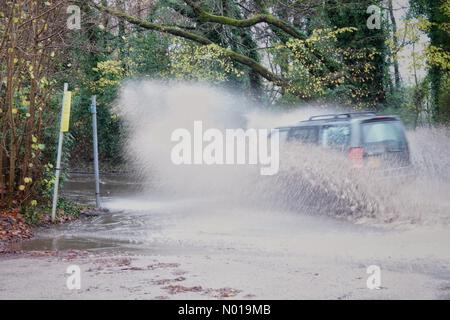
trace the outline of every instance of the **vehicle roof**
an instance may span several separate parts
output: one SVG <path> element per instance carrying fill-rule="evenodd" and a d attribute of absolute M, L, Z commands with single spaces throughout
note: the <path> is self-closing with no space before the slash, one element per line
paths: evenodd
<path fill-rule="evenodd" d="M 278 127 L 277 129 L 282 130 L 288 130 L 291 128 L 309 126 L 321 126 L 325 124 L 331 123 L 336 124 L 348 124 L 351 122 L 360 122 L 373 119 L 378 119 L 399 120 L 398 116 L 390 115 L 378 115 L 374 112 L 351 112 L 349 113 L 345 113 L 329 114 L 313 116 L 306 120 L 300 121 L 296 124 L 291 125 L 287 126 Z"/>

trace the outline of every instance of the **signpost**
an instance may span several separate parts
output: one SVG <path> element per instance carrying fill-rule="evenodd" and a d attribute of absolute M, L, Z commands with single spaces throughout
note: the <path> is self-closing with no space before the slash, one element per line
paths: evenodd
<path fill-rule="evenodd" d="M 93 152 L 94 160 L 95 182 L 95 186 L 96 208 L 100 208 L 101 204 L 100 199 L 100 188 L 99 173 L 98 152 L 98 148 L 97 125 L 97 117 L 96 100 L 96 96 L 92 96 L 91 107 L 92 118 L 93 138 Z"/>
<path fill-rule="evenodd" d="M 60 127 L 57 155 L 56 167 L 53 198 L 52 209 L 52 215 L 51 213 L 52 222 L 54 222 L 56 217 L 56 213 L 58 197 L 59 180 L 61 171 L 61 160 L 63 144 L 64 133 L 69 131 L 69 126 L 70 119 L 71 101 L 71 93 L 68 89 L 68 85 L 66 82 L 64 85 L 64 92 L 63 97 L 61 118 Z"/>

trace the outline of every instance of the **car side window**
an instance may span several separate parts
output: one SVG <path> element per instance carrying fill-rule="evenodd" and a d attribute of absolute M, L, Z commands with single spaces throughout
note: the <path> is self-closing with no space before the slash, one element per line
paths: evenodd
<path fill-rule="evenodd" d="M 350 130 L 349 126 L 345 125 L 334 126 L 332 125 L 328 125 L 323 127 L 322 132 L 322 142 L 323 146 L 334 149 L 340 150 L 344 150 L 348 146 L 350 138 Z"/>
<path fill-rule="evenodd" d="M 289 134 L 289 141 L 295 141 L 307 144 L 316 144 L 318 141 L 318 127 L 299 127 L 297 128 L 292 128 Z"/>

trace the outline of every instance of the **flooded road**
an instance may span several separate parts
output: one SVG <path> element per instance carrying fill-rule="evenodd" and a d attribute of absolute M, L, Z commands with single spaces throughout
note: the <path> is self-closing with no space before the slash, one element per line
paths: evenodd
<path fill-rule="evenodd" d="M 195 121 L 202 120 L 206 128 L 271 128 L 308 118 L 317 108 L 300 108 L 291 112 L 272 112 L 246 109 L 246 101 L 229 93 L 203 86 L 181 85 L 169 87 L 149 81 L 125 85 L 117 102 L 118 114 L 127 122 L 125 150 L 127 164 L 140 179 L 122 175 L 103 175 L 101 188 L 103 205 L 110 212 L 53 228 L 37 231 L 37 239 L 22 244 L 26 254 L 0 260 L 0 298 L 51 298 L 202 299 L 224 298 L 295 299 L 450 299 L 450 150 L 450 131 L 446 128 L 423 128 L 407 134 L 411 149 L 413 178 L 396 179 L 390 175 L 381 180 L 372 172 L 353 171 L 346 156 L 315 146 L 297 146 L 280 150 L 280 172 L 273 176 L 262 176 L 256 166 L 198 165 L 176 165 L 171 157 L 174 144 L 170 137 L 175 129 L 191 127 Z M 64 188 L 65 194 L 78 202 L 94 203 L 94 184 L 90 175 L 73 175 Z M 66 269 L 74 265 L 81 269 L 81 289 L 68 290 Z M 381 272 L 373 275 L 374 267 Z"/>
<path fill-rule="evenodd" d="M 308 212 L 273 211 L 263 208 L 227 205 L 227 199 L 213 198 L 180 198 L 166 197 L 148 192 L 148 196 L 133 196 L 133 191 L 142 189 L 142 185 L 123 176 L 103 176 L 103 204 L 110 212 L 88 219 L 83 219 L 55 228 L 38 231 L 37 238 L 21 245 L 29 254 L 2 260 L 0 264 L 0 298 L 41 298 L 94 299 L 98 298 L 155 299 L 210 299 L 214 298 L 299 299 L 319 298 L 330 299 L 359 299 L 450 298 L 450 231 L 444 227 L 385 228 L 358 224 Z M 64 192 L 79 201 L 90 202 L 94 199 L 92 177 L 85 175 L 72 175 L 71 181 L 66 184 Z M 82 273 L 82 286 L 80 290 L 69 290 L 66 286 L 66 267 L 74 264 L 80 266 Z M 367 289 L 367 268 L 372 264 L 381 268 L 381 289 Z"/>

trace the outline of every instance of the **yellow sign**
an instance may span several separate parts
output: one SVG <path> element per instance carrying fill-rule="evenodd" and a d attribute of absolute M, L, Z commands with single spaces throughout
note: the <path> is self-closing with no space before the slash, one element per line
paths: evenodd
<path fill-rule="evenodd" d="M 72 95 L 71 91 L 67 91 L 64 95 L 63 102 L 63 108 L 61 124 L 61 132 L 68 132 L 69 130 L 70 115 L 71 109 L 71 99 Z"/>

